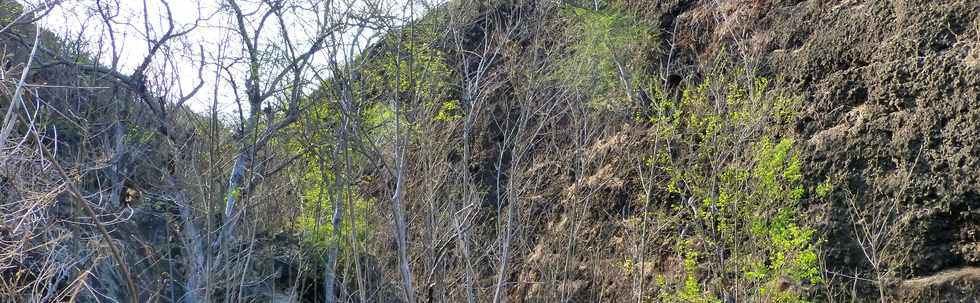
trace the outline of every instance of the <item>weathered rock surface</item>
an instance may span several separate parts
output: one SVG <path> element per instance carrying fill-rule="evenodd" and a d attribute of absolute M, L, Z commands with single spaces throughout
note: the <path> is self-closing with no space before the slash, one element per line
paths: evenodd
<path fill-rule="evenodd" d="M 902 280 L 914 281 L 980 265 L 980 78 L 980 2 L 969 0 L 941 1 L 915 0 L 877 1 L 778 1 L 774 0 L 719 4 L 712 1 L 668 1 L 658 5 L 662 29 L 673 34 L 665 37 L 665 45 L 673 45 L 679 54 L 674 59 L 680 67 L 726 48 L 745 57 L 767 77 L 777 80 L 782 90 L 803 97 L 803 111 L 794 131 L 803 144 L 807 174 L 812 185 L 830 179 L 841 192 L 830 205 L 809 205 L 816 212 L 823 212 L 828 241 L 825 249 L 832 269 L 842 273 L 871 268 L 865 251 L 874 242 L 879 266 L 896 270 L 886 273 L 890 285 L 903 288 Z M 924 299 L 923 294 L 942 294 L 930 298 L 955 301 L 976 296 L 977 275 L 963 275 L 953 279 L 931 279 L 925 290 L 903 299 L 913 301 Z M 867 227 L 870 233 L 855 232 Z"/>

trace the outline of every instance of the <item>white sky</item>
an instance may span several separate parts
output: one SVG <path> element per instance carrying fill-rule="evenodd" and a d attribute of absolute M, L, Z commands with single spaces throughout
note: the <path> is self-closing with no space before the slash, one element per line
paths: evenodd
<path fill-rule="evenodd" d="M 109 43 L 108 29 L 93 9 L 95 5 L 95 0 L 72 1 L 68 0 L 53 11 L 41 21 L 42 26 L 62 36 L 87 39 L 88 43 L 85 47 L 93 54 L 104 54 L 98 58 L 103 65 L 112 66 L 113 47 Z M 111 26 L 117 43 L 115 52 L 119 55 L 117 69 L 126 74 L 131 73 L 139 64 L 148 51 L 142 15 L 143 0 L 101 0 L 111 5 L 119 5 L 119 13 Z M 177 27 L 182 28 L 190 25 L 198 18 L 211 15 L 218 9 L 215 5 L 206 1 L 171 0 L 170 4 Z M 224 18 L 217 17 L 211 21 L 207 21 L 184 41 L 188 44 L 198 44 L 213 52 L 218 51 L 218 37 L 224 36 L 227 30 L 219 26 Z M 181 55 L 188 57 L 177 65 L 181 86 L 190 89 L 197 80 L 196 61 L 187 59 L 197 56 L 199 52 L 192 47 L 187 47 L 178 50 Z M 214 95 L 213 89 L 189 101 L 188 105 L 197 111 L 205 111 Z M 156 0 L 147 1 L 147 10 L 151 16 L 163 17 L 167 16 Z M 151 20 L 152 36 L 157 36 L 164 23 L 159 19 Z M 213 88 L 213 80 L 209 84 Z"/>
<path fill-rule="evenodd" d="M 223 0 L 167 0 L 174 17 L 175 24 L 178 29 L 187 28 L 200 18 L 199 27 L 183 39 L 169 44 L 180 57 L 169 68 L 178 75 L 176 90 L 188 91 L 202 79 L 198 75 L 199 58 L 202 48 L 209 65 L 222 55 L 237 55 L 242 53 L 243 47 L 229 28 L 237 23 L 227 15 L 218 13 Z M 119 55 L 117 69 L 126 74 L 131 73 L 148 52 L 147 39 L 157 38 L 166 27 L 166 12 L 160 0 L 98 0 L 102 3 L 119 7 L 118 14 L 111 25 L 116 39 L 116 51 Z M 111 66 L 113 49 L 109 41 L 110 36 L 105 24 L 95 10 L 97 0 L 67 0 L 41 21 L 42 26 L 62 36 L 87 39 L 86 47 L 91 53 L 104 54 L 99 59 L 102 64 Z M 207 112 L 216 98 L 221 114 L 237 116 L 237 106 L 234 102 L 234 93 L 227 81 L 219 81 L 215 88 L 215 66 L 208 66 L 204 71 L 203 78 L 206 84 L 197 95 L 185 104 L 198 112 Z M 288 21 L 289 31 L 298 33 L 291 39 L 303 48 L 301 41 L 310 41 L 313 33 L 310 25 L 305 25 L 318 17 L 308 14 Z M 407 16 L 407 12 L 403 9 L 407 0 L 380 0 L 389 14 Z M 366 1 L 375 2 L 379 0 L 334 0 L 333 3 L 348 3 L 346 7 L 362 7 Z M 236 79 L 241 87 L 245 72 L 244 64 L 238 64 L 229 69 L 241 72 Z M 315 65 L 326 66 L 328 52 L 322 51 L 314 61 Z M 144 3 L 149 16 L 150 34 L 147 38 L 143 15 Z M 433 4 L 418 0 L 413 2 L 417 8 L 416 14 Z M 321 6 L 328 1 L 316 0 L 297 0 L 301 3 Z M 249 10 L 249 0 L 238 0 L 245 11 Z M 369 41 L 358 41 L 357 53 Z M 43 0 L 21 0 L 29 5 Z M 347 32 L 341 39 L 349 40 L 352 34 Z M 266 32 L 275 33 L 271 27 Z M 337 54 L 342 58 L 346 54 Z"/>

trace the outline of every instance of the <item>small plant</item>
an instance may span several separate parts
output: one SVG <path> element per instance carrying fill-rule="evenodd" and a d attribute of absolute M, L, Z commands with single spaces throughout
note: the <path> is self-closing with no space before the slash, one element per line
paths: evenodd
<path fill-rule="evenodd" d="M 694 303 L 710 303 L 721 302 L 719 299 L 703 289 L 698 279 L 697 268 L 699 254 L 695 250 L 688 248 L 684 254 L 683 265 L 685 278 L 683 286 L 678 292 L 675 299 L 676 301 Z"/>
<path fill-rule="evenodd" d="M 830 180 L 829 179 L 817 185 L 816 189 L 815 187 L 815 192 L 819 198 L 825 198 L 829 197 L 830 193 L 833 191 L 834 187 Z"/>
<path fill-rule="evenodd" d="M 448 122 L 459 120 L 463 117 L 463 111 L 459 100 L 453 99 L 455 100 L 450 100 L 444 101 L 438 110 L 434 118 L 435 121 Z"/>

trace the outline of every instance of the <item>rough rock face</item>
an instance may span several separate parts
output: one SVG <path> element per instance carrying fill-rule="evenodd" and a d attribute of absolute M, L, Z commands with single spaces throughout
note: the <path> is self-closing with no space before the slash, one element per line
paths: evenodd
<path fill-rule="evenodd" d="M 774 23 L 774 38 L 788 42 L 768 55 L 770 70 L 790 87 L 805 94 L 806 109 L 797 131 L 807 142 L 811 175 L 839 178 L 839 187 L 853 192 L 858 208 L 867 203 L 888 204 L 895 200 L 897 209 L 907 211 L 893 220 L 894 226 L 902 228 L 900 238 L 912 248 L 904 275 L 928 275 L 945 269 L 980 264 L 980 241 L 976 223 L 980 218 L 980 149 L 976 141 L 980 135 L 980 70 L 967 64 L 968 55 L 976 52 L 980 42 L 975 22 L 980 22 L 980 3 L 972 1 L 846 1 L 842 4 L 819 6 L 806 2 L 795 5 L 800 11 L 813 13 L 790 12 Z M 846 211 L 834 210 L 832 220 L 838 225 L 831 227 L 845 233 L 850 230 Z M 834 208 L 847 208 L 846 202 Z"/>
<path fill-rule="evenodd" d="M 884 267 L 897 267 L 897 278 L 906 279 L 980 265 L 980 144 L 980 67 L 976 60 L 980 47 L 980 1 L 847 1 L 826 5 L 819 1 L 806 1 L 772 10 L 769 51 L 763 56 L 773 77 L 782 80 L 790 90 L 803 92 L 805 109 L 796 131 L 805 139 L 810 177 L 829 177 L 840 189 L 851 193 L 839 195 L 828 213 L 829 242 L 849 244 L 828 246 L 833 266 L 840 269 L 870 265 L 860 247 L 872 242 L 887 245 L 880 253 Z M 886 230 L 881 236 L 855 236 L 854 226 L 871 226 L 873 221 Z M 854 215 L 856 210 L 873 210 L 884 215 Z"/>
<path fill-rule="evenodd" d="M 826 235 L 825 251 L 829 270 L 838 273 L 837 279 L 854 280 L 847 275 L 878 272 L 879 277 L 863 277 L 882 281 L 882 293 L 899 301 L 966 301 L 980 297 L 980 145 L 980 25 L 980 1 L 879 0 L 811 1 L 778 0 L 734 1 L 627 1 L 645 18 L 659 18 L 664 49 L 674 49 L 669 58 L 675 72 L 696 80 L 699 61 L 725 50 L 748 59 L 746 63 L 777 83 L 780 90 L 802 97 L 803 109 L 793 132 L 802 144 L 807 179 L 813 185 L 829 179 L 837 190 L 828 205 L 805 205 L 821 218 L 821 229 Z M 880 295 L 875 283 L 860 282 L 858 291 L 863 298 Z M 668 59 L 668 53 L 659 55 L 660 65 Z"/>
<path fill-rule="evenodd" d="M 902 283 L 900 287 L 923 289 L 904 293 L 911 300 L 941 290 L 943 299 L 977 297 L 977 275 L 948 275 L 959 270 L 969 272 L 980 265 L 980 117 L 980 2 L 971 0 L 945 1 L 912 0 L 784 1 L 773 0 L 718 5 L 710 1 L 677 1 L 660 9 L 663 29 L 674 32 L 676 46 L 680 49 L 679 63 L 716 51 L 724 45 L 754 61 L 765 76 L 777 80 L 785 91 L 802 95 L 804 108 L 795 130 L 803 145 L 810 183 L 831 180 L 839 190 L 831 205 L 810 205 L 811 209 L 823 211 L 830 267 L 843 273 L 872 268 L 865 254 L 874 243 L 879 267 L 891 269 L 891 283 L 946 275 L 929 283 Z"/>

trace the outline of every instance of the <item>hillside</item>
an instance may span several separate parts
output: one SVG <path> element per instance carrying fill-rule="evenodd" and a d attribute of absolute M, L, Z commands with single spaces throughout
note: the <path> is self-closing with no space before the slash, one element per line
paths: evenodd
<path fill-rule="evenodd" d="M 823 1 L 546 1 L 518 0 L 426 2 L 416 9 L 389 1 L 362 1 L 370 9 L 352 10 L 330 1 L 249 2 L 228 0 L 192 24 L 175 24 L 174 14 L 185 13 L 163 1 L 158 23 L 122 27 L 120 4 L 79 4 L 110 38 L 137 33 L 147 37 L 144 63 L 123 73 L 110 61 L 128 53 L 113 40 L 88 40 L 34 27 L 63 3 L 35 6 L 0 0 L 0 112 L 3 116 L 0 161 L 0 302 L 972 302 L 980 298 L 980 79 L 980 3 L 971 0 Z M 224 37 L 198 43 L 190 37 L 214 24 L 226 24 Z M 191 112 L 185 102 L 203 99 L 211 103 L 211 112 Z M 197 72 L 200 85 L 184 86 L 187 72 Z M 197 69 L 179 70 L 180 61 Z"/>

